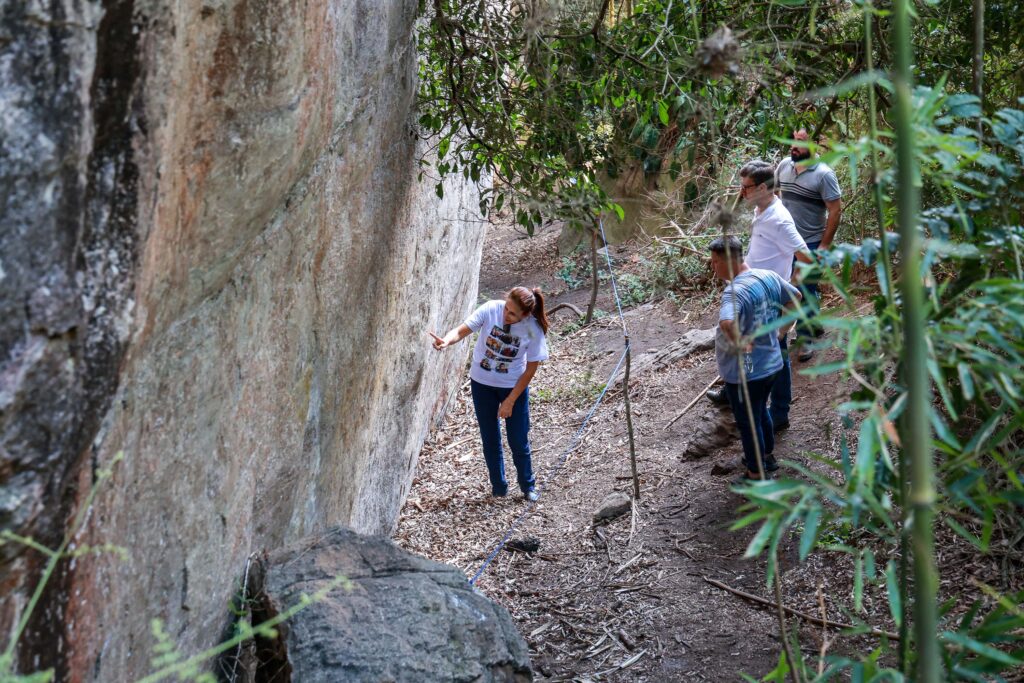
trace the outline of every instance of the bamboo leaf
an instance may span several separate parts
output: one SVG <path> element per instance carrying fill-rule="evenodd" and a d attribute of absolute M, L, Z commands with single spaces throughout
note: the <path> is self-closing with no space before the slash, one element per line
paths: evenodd
<path fill-rule="evenodd" d="M 982 546 L 982 541 L 978 537 L 971 533 L 956 520 L 951 516 L 945 516 L 943 520 L 955 533 L 963 538 L 981 551 Z"/>
<path fill-rule="evenodd" d="M 946 631 L 939 636 L 943 641 L 960 646 L 982 656 L 994 661 L 999 662 L 1008 666 L 1016 666 L 1024 663 L 1024 660 L 1018 659 L 1006 653 L 991 646 L 973 639 L 964 634 Z"/>
<path fill-rule="evenodd" d="M 812 549 L 817 538 L 817 532 L 819 525 L 821 514 L 820 507 L 814 506 L 808 512 L 805 518 L 804 528 L 801 536 L 799 554 L 800 561 L 804 561 Z"/>
<path fill-rule="evenodd" d="M 854 558 L 855 571 L 854 572 L 854 585 L 853 589 L 854 603 L 854 610 L 859 613 L 863 613 L 864 609 L 863 604 L 863 586 L 864 582 L 863 571 L 863 558 L 862 553 L 857 553 Z"/>
<path fill-rule="evenodd" d="M 744 553 L 744 558 L 750 558 L 757 557 L 764 549 L 770 541 L 778 523 L 777 517 L 765 521 L 765 522 L 751 541 Z"/>
<path fill-rule="evenodd" d="M 890 609 L 890 613 L 897 627 L 902 623 L 902 599 L 896 572 L 896 567 L 893 560 L 889 560 L 886 567 L 885 574 L 887 595 Z"/>
<path fill-rule="evenodd" d="M 974 385 L 971 373 L 966 363 L 961 362 L 957 366 L 957 371 L 959 376 L 961 391 L 965 399 L 969 401 L 974 398 Z"/>
<path fill-rule="evenodd" d="M 623 207 L 617 203 L 612 202 L 608 205 L 614 212 L 618 218 L 620 222 L 624 221 L 625 213 Z"/>

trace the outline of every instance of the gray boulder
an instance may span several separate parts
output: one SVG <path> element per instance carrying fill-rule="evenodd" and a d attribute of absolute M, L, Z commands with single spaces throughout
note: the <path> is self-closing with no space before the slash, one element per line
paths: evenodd
<path fill-rule="evenodd" d="M 383 537 L 362 536 L 347 529 L 337 528 L 317 537 L 287 547 L 268 557 L 250 582 L 250 594 L 257 596 L 252 618 L 255 623 L 284 611 L 307 595 L 314 595 L 341 574 L 349 580 L 348 586 L 335 588 L 324 598 L 308 606 L 279 628 L 277 643 L 259 643 L 256 653 L 261 661 L 249 679 L 259 681 L 288 680 L 306 683 L 348 681 L 531 681 L 532 675 L 527 646 L 505 610 L 472 589 L 459 569 L 410 554 Z"/>
<path fill-rule="evenodd" d="M 632 504 L 632 500 L 630 496 L 622 492 L 616 491 L 606 496 L 597 510 L 593 513 L 593 521 L 595 524 L 614 519 L 630 511 Z"/>

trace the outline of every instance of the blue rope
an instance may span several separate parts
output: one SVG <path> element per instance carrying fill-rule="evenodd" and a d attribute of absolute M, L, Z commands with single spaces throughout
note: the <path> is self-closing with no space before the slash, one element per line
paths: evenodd
<path fill-rule="evenodd" d="M 607 242 L 603 225 L 603 219 L 599 219 L 600 233 L 604 247 L 609 274 L 611 281 L 615 300 L 624 336 L 628 337 L 622 311 L 621 301 L 617 289 L 616 280 L 610 257 L 610 250 Z"/>
<path fill-rule="evenodd" d="M 538 493 L 542 491 L 547 482 L 554 478 L 564 465 L 570 452 L 577 446 L 582 432 L 601 403 L 630 351 L 630 342 L 623 314 L 607 242 L 603 226 L 603 220 L 599 218 L 600 232 L 605 251 L 607 265 L 619 317 L 625 341 L 625 348 L 602 391 L 567 447 L 559 457 L 558 461 L 549 467 L 549 472 L 544 474 L 542 483 L 537 486 Z M 531 501 L 526 508 L 513 522 L 504 536 L 494 548 L 482 565 L 468 583 L 473 586 L 503 548 L 524 519 L 531 513 L 537 501 Z"/>

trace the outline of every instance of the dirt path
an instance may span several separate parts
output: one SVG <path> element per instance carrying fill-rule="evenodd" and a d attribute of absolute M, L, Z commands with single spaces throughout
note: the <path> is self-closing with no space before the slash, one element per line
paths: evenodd
<path fill-rule="evenodd" d="M 739 443 L 734 439 L 701 460 L 681 458 L 700 426 L 726 424 L 732 419 L 703 401 L 666 431 L 665 424 L 717 375 L 712 351 L 699 352 L 670 367 L 638 377 L 632 389 L 642 494 L 634 513 L 595 528 L 590 517 L 608 493 L 632 490 L 621 392 L 611 390 L 555 478 L 549 477 L 622 352 L 622 336 L 615 316 L 563 336 L 573 315 L 559 313 L 550 341 L 552 353 L 531 386 L 532 442 L 542 499 L 513 535 L 539 539 L 537 553 L 500 552 L 477 583 L 480 590 L 509 609 L 530 644 L 535 671 L 541 680 L 740 681 L 740 671 L 761 677 L 775 667 L 780 646 L 775 616 L 706 583 L 704 576 L 768 598 L 763 562 L 742 558 L 754 530 L 728 531 L 743 500 L 728 489 L 731 477 L 739 473 Z M 467 384 L 450 409 L 444 424 L 423 448 L 415 481 L 394 537 L 403 547 L 460 567 L 471 577 L 527 504 L 517 495 L 492 501 Z M 539 284 L 558 301 L 586 302 L 586 287 L 568 293 L 553 274 L 559 267 L 553 231 L 525 241 L 512 229 L 493 228 L 489 236 L 481 278 L 482 298 L 496 297 L 513 284 Z M 808 378 L 796 377 L 790 430 L 782 434 L 775 453 L 781 459 L 802 459 L 803 451 L 833 452 L 838 431 L 830 406 L 835 387 L 814 386 Z M 666 301 L 625 312 L 636 354 L 662 347 L 695 327 L 711 327 L 718 309 L 705 303 L 683 313 Z M 798 607 L 813 610 L 819 579 L 829 593 L 829 567 L 808 565 L 811 571 L 787 573 L 783 584 Z M 817 649 L 821 642 L 820 630 L 803 627 L 802 646 Z M 628 265 L 629 250 L 612 247 L 613 259 Z M 599 308 L 615 310 L 606 287 L 602 289 Z M 829 618 L 842 617 L 829 603 Z"/>

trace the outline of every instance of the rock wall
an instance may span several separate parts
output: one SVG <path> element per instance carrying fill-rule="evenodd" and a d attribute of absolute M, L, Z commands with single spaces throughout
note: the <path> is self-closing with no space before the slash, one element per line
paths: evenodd
<path fill-rule="evenodd" d="M 149 619 L 161 618 L 183 652 L 194 652 L 218 642 L 228 617 L 226 608 L 250 552 L 281 545 L 338 523 L 374 534 L 391 530 L 426 431 L 460 378 L 461 356 L 431 354 L 426 329 L 451 327 L 475 304 L 481 240 L 475 187 L 451 183 L 438 201 L 431 183 L 416 183 L 414 0 L 14 0 L 0 3 L 0 195 L 4 201 L 0 275 L 0 525 L 56 547 L 103 467 L 124 451 L 72 545 L 117 543 L 129 554 L 84 555 L 61 566 L 18 648 L 22 671 L 54 666 L 59 680 L 128 680 L 147 672 L 152 652 Z M 9 543 L 0 548 L 0 628 L 8 635 L 41 571 L 42 556 Z"/>

